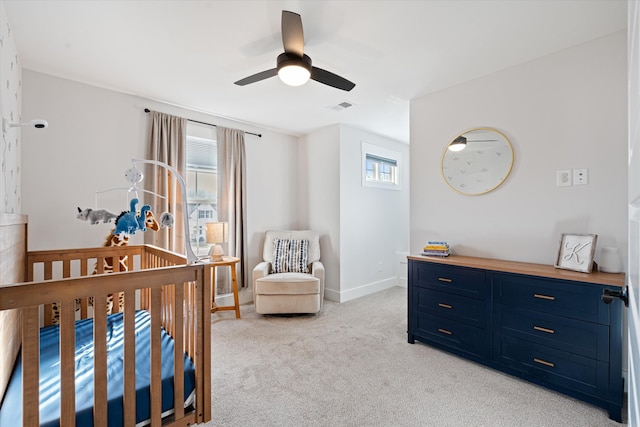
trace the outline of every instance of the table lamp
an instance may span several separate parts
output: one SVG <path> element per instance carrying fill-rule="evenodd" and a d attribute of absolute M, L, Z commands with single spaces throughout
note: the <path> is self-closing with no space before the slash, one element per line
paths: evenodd
<path fill-rule="evenodd" d="M 209 255 L 213 261 L 222 261 L 224 253 L 221 243 L 227 242 L 228 234 L 228 223 L 223 222 L 206 223 L 206 242 L 212 245 L 209 252 Z"/>

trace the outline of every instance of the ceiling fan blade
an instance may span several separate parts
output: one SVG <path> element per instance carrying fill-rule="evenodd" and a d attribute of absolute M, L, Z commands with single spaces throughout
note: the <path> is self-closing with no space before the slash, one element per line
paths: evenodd
<path fill-rule="evenodd" d="M 299 14 L 292 12 L 283 10 L 282 15 L 281 30 L 284 49 L 285 53 L 295 54 L 300 57 L 303 57 L 304 43 L 304 36 L 301 18 Z"/>
<path fill-rule="evenodd" d="M 330 72 L 316 67 L 312 67 L 311 76 L 310 78 L 321 83 L 346 91 L 349 91 L 355 87 L 355 84 L 348 80 L 342 77 Z"/>
<path fill-rule="evenodd" d="M 235 82 L 236 85 L 242 86 L 260 81 L 277 75 L 278 70 L 275 68 L 269 70 L 263 71 L 247 77 Z"/>

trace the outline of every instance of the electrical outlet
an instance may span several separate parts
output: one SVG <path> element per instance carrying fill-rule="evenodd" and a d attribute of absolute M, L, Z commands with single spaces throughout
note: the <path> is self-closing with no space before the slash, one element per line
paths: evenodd
<path fill-rule="evenodd" d="M 571 170 L 557 170 L 556 175 L 556 186 L 571 186 L 572 184 L 572 179 Z"/>
<path fill-rule="evenodd" d="M 588 183 L 588 171 L 587 167 L 582 169 L 573 169 L 573 184 L 576 185 L 587 185 Z"/>

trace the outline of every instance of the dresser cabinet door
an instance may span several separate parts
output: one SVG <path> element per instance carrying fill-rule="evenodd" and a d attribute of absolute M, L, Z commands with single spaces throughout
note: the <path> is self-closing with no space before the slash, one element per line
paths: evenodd
<path fill-rule="evenodd" d="M 488 287 L 486 281 L 486 271 L 482 270 L 463 267 L 414 262 L 412 272 L 411 285 L 419 287 L 437 290 L 444 292 L 456 294 L 478 299 L 486 299 L 488 294 Z"/>
<path fill-rule="evenodd" d="M 535 382 L 538 379 L 561 387 L 567 390 L 572 390 L 602 398 L 608 396 L 609 390 L 609 363 L 560 350 L 547 346 L 505 335 L 494 341 L 494 360 L 511 369 L 522 373 L 527 378 Z"/>
<path fill-rule="evenodd" d="M 493 277 L 494 303 L 514 306 L 576 319 L 607 324 L 609 323 L 608 310 L 602 310 L 601 287 L 575 282 L 571 282 L 547 278 L 542 278 L 504 273 L 494 273 Z"/>
<path fill-rule="evenodd" d="M 446 318 L 481 328 L 485 328 L 486 308 L 486 302 L 482 300 L 474 299 L 455 294 L 437 291 L 429 289 L 417 288 L 415 291 L 416 308 L 419 313 L 426 313 L 434 316 Z"/>
<path fill-rule="evenodd" d="M 446 318 L 434 316 L 426 313 L 421 312 L 417 314 L 415 334 L 427 342 L 436 343 L 456 353 L 471 356 L 487 357 L 486 334 L 484 329 Z"/>
<path fill-rule="evenodd" d="M 494 325 L 493 329 L 495 337 L 503 335 L 525 340 L 583 356 L 604 361 L 609 361 L 609 326 L 572 319 L 550 314 L 528 310 L 510 306 L 498 305 L 494 309 Z"/>

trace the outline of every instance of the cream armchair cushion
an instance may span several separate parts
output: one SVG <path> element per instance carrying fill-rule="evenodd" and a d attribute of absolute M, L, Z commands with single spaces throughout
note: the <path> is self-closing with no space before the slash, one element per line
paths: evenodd
<path fill-rule="evenodd" d="M 294 313 L 318 313 L 322 307 L 324 294 L 325 271 L 320 256 L 319 236 L 317 232 L 308 230 L 294 231 L 282 231 L 270 230 L 265 233 L 265 239 L 263 249 L 263 261 L 256 266 L 253 271 L 253 288 L 256 313 L 263 314 Z M 275 254 L 274 239 L 294 241 L 307 240 L 308 245 L 306 253 L 309 273 L 293 272 L 287 272 L 273 273 L 273 267 L 274 259 L 281 254 Z M 294 258 L 301 258 L 304 256 L 296 253 Z"/>

